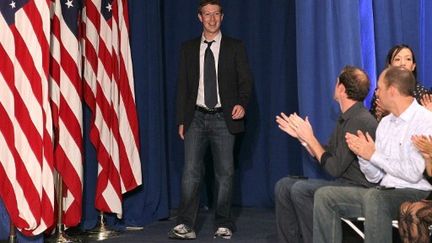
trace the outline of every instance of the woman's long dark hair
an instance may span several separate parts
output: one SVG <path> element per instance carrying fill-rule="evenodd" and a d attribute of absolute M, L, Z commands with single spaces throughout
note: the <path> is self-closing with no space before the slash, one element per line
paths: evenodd
<path fill-rule="evenodd" d="M 413 59 L 413 63 L 416 64 L 416 60 L 415 55 L 412 49 L 408 45 L 404 44 L 399 44 L 394 46 L 388 51 L 388 52 L 386 60 L 387 67 L 390 66 L 394 58 L 401 50 L 406 48 L 406 49 L 410 50 Z M 415 78 L 417 78 L 417 64 L 412 72 Z"/>

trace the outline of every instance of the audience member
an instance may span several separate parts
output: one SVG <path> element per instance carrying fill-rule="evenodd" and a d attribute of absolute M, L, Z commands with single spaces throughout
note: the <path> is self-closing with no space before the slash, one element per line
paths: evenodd
<path fill-rule="evenodd" d="M 386 58 L 386 66 L 388 67 L 392 66 L 397 67 L 403 67 L 408 70 L 412 71 L 415 78 L 417 78 L 417 71 L 416 60 L 415 55 L 412 49 L 407 45 L 403 44 L 399 44 L 392 47 L 389 51 Z M 371 103 L 371 107 L 370 112 L 376 117 L 379 122 L 384 116 L 390 113 L 384 109 L 383 109 L 379 99 L 378 100 L 375 92 Z M 431 92 L 423 86 L 418 82 L 416 82 L 414 92 L 414 96 L 418 102 L 424 106 L 426 101 L 422 102 L 422 98 Z M 430 106 L 432 110 L 432 103 Z M 428 96 L 430 101 L 431 97 Z"/>
<path fill-rule="evenodd" d="M 276 220 L 280 242 L 312 242 L 313 204 L 314 192 L 320 187 L 327 185 L 369 187 L 374 184 L 367 181 L 359 166 L 357 156 L 349 149 L 344 137 L 347 132 L 353 133 L 359 130 L 366 131 L 373 136 L 377 126 L 377 121 L 362 104 L 369 91 L 370 82 L 366 73 L 359 68 L 348 66 L 343 68 L 336 82 L 334 93 L 334 98 L 339 105 L 342 112 L 337 120 L 336 127 L 327 146 L 322 146 L 314 135 L 312 127 L 307 118 L 304 120 L 295 114 L 287 116 L 283 113 L 275 118 L 281 129 L 301 142 L 316 159 L 321 167 L 337 179 L 330 181 L 315 179 L 302 180 L 295 177 L 286 177 L 279 180 L 275 188 Z"/>
<path fill-rule="evenodd" d="M 389 67 L 381 73 L 378 83 L 377 96 L 383 108 L 391 113 L 379 123 L 376 133 L 376 144 L 369 133 L 359 131 L 355 134 L 351 133 L 346 134 L 347 143 L 349 147 L 359 158 L 360 168 L 370 182 L 381 183 L 377 188 L 345 187 L 322 187 L 315 194 L 314 217 L 314 242 L 327 242 L 336 243 L 342 241 L 341 217 L 350 218 L 365 217 L 364 229 L 365 233 L 365 242 L 392 242 L 392 220 L 398 217 L 400 204 L 406 201 L 419 201 L 427 196 L 432 187 L 422 175 L 425 168 L 425 161 L 410 139 L 414 135 L 422 134 L 427 135 L 432 135 L 432 113 L 420 105 L 413 97 L 416 81 L 412 72 L 404 68 L 398 67 Z"/>
<path fill-rule="evenodd" d="M 401 238 L 404 243 L 425 243 L 430 242 L 429 235 L 429 227 L 432 223 L 432 192 L 427 198 L 416 202 L 403 202 L 400 208 L 399 229 Z M 420 152 L 425 160 L 425 167 L 424 176 L 432 184 L 432 136 L 413 136 L 412 139 L 414 145 Z"/>

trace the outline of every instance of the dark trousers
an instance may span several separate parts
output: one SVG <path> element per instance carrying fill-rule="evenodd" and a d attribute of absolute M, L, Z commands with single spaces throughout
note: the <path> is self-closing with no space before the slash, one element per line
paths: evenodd
<path fill-rule="evenodd" d="M 305 180 L 286 177 L 281 179 L 276 183 L 275 190 L 275 206 L 276 222 L 278 233 L 279 242 L 300 243 L 312 243 L 313 224 L 314 192 L 320 188 L 326 186 L 351 186 L 353 185 L 342 180 L 328 181 L 327 180 L 311 179 Z"/>
<path fill-rule="evenodd" d="M 431 192 L 418 190 L 410 188 L 404 188 L 388 190 L 379 190 L 375 188 L 335 187 L 324 187 L 316 191 L 315 200 L 313 226 L 313 231 L 314 237 L 313 242 L 318 243 L 342 243 L 342 228 L 341 217 L 350 218 L 365 217 L 364 229 L 365 237 L 364 242 L 369 243 L 394 242 L 392 238 L 392 220 L 399 218 L 399 208 L 402 203 L 406 201 L 417 201 L 426 197 Z"/>
<path fill-rule="evenodd" d="M 199 111 L 195 111 L 194 119 L 186 132 L 184 141 L 185 149 L 185 161 L 182 178 L 181 193 L 181 203 L 178 211 L 177 224 L 185 224 L 193 228 L 195 227 L 196 220 L 199 207 L 199 198 L 201 181 L 203 177 L 204 159 L 205 153 L 209 145 L 213 161 L 213 167 L 216 181 L 215 186 L 216 209 L 215 210 L 215 221 L 216 227 L 226 227 L 234 230 L 234 224 L 231 218 L 231 205 L 233 181 L 234 169 L 233 152 L 235 136 L 228 131 L 222 112 L 211 114 L 207 114 Z"/>

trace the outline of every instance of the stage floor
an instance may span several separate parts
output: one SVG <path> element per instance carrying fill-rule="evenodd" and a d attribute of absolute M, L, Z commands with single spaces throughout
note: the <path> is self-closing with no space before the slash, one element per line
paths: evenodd
<path fill-rule="evenodd" d="M 274 213 L 273 209 L 240 208 L 236 207 L 233 210 L 233 215 L 236 223 L 237 229 L 232 238 L 229 242 L 258 242 L 274 243 L 277 242 L 277 237 Z M 169 219 L 167 220 L 158 221 L 146 226 L 141 230 L 132 230 L 123 232 L 117 237 L 103 241 L 107 243 L 144 242 L 154 243 L 179 242 L 178 240 L 172 240 L 167 237 L 167 234 L 171 227 L 175 226 L 175 219 Z M 197 239 L 192 242 L 228 242 L 227 240 L 219 239 L 213 239 L 213 211 L 201 209 L 198 216 Z M 96 241 L 85 241 L 88 242 L 98 242 Z"/>
<path fill-rule="evenodd" d="M 277 233 L 276 229 L 274 209 L 250 208 L 245 208 L 233 207 L 233 213 L 237 228 L 237 230 L 230 241 L 222 239 L 213 239 L 213 210 L 208 210 L 200 209 L 198 218 L 197 239 L 192 242 L 218 242 L 253 243 L 277 243 Z M 175 219 L 168 219 L 155 222 L 146 226 L 141 230 L 131 230 L 123 232 L 117 237 L 102 241 L 108 243 L 125 243 L 141 242 L 158 243 L 185 242 L 181 241 L 168 239 L 167 234 L 171 227 L 175 226 Z M 344 242 L 349 243 L 363 242 L 349 227 L 344 224 Z M 87 240 L 84 242 L 99 242 Z"/>

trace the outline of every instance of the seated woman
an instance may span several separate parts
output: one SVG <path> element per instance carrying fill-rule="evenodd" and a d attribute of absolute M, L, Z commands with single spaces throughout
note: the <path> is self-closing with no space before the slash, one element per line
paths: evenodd
<path fill-rule="evenodd" d="M 399 230 L 401 238 L 404 243 L 418 243 L 422 242 L 426 243 L 429 242 L 429 227 L 432 223 L 432 192 L 426 199 L 415 202 L 404 202 L 400 207 Z M 432 182 L 432 136 L 427 137 L 425 136 L 413 136 L 412 140 L 417 149 L 421 152 L 423 157 L 425 160 L 425 170 L 424 174 L 425 178 Z"/>
<path fill-rule="evenodd" d="M 389 51 L 386 58 L 386 66 L 392 66 L 403 67 L 407 69 L 412 71 L 415 77 L 417 78 L 416 63 L 415 55 L 411 48 L 407 45 L 403 44 L 399 44 L 392 47 Z M 379 122 L 383 116 L 385 116 L 389 113 L 383 109 L 380 104 L 379 99 L 378 100 L 375 93 L 372 99 L 370 112 L 376 117 Z M 423 105 L 426 105 L 422 102 L 422 98 L 431 92 L 423 86 L 417 82 L 415 90 L 414 95 L 417 101 Z M 429 100 L 432 97 L 428 96 Z M 432 110 L 432 103 L 431 108 Z"/>

